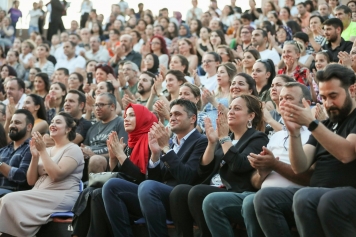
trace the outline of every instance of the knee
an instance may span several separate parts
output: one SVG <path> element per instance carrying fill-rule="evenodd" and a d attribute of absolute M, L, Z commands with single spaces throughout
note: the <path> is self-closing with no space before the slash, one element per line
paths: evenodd
<path fill-rule="evenodd" d="M 190 188 L 188 195 L 188 201 L 189 203 L 193 203 L 197 201 L 197 200 L 201 200 L 197 202 L 199 202 L 202 203 L 204 199 L 206 196 L 202 194 L 201 188 L 205 186 L 203 185 L 197 185 Z"/>
<path fill-rule="evenodd" d="M 190 190 L 192 186 L 184 184 L 182 184 L 175 187 L 174 188 L 170 194 L 170 199 L 171 203 L 182 202 L 187 201 L 188 197 L 189 190 Z"/>
<path fill-rule="evenodd" d="M 331 192 L 323 195 L 320 199 L 317 209 L 317 211 L 319 218 L 332 218 L 335 214 L 336 213 L 340 213 L 341 209 L 345 209 L 343 208 L 340 209 L 340 206 L 347 205 L 348 205 L 348 202 L 345 202 L 345 200 L 343 196 L 338 193 L 337 192 L 335 196 L 333 192 Z M 344 208 L 347 209 L 347 208 L 348 207 Z M 345 215 L 347 214 L 342 214 Z"/>
<path fill-rule="evenodd" d="M 305 208 L 311 203 L 310 194 L 311 194 L 309 188 L 304 188 L 299 190 L 294 194 L 293 201 L 293 210 L 296 215 L 300 215 L 304 213 L 308 214 L 305 212 Z"/>
<path fill-rule="evenodd" d="M 248 196 L 243 200 L 242 209 L 241 213 L 244 218 L 251 215 L 251 214 L 255 215 L 254 200 L 255 194 L 252 194 Z"/>
<path fill-rule="evenodd" d="M 91 173 L 96 173 L 105 172 L 107 167 L 107 159 L 105 157 L 97 155 L 93 155 L 95 156 L 90 157 L 88 170 L 90 174 Z"/>
<path fill-rule="evenodd" d="M 143 200 L 147 200 L 147 198 L 152 196 L 158 189 L 158 185 L 159 183 L 155 181 L 151 180 L 146 180 L 141 183 L 138 188 L 138 195 L 139 199 Z"/>
<path fill-rule="evenodd" d="M 264 188 L 259 191 L 256 194 L 253 200 L 253 205 L 256 212 L 257 213 L 263 213 L 265 209 L 272 208 L 273 208 L 272 204 L 273 198 L 274 200 L 274 195 L 278 192 L 278 188 Z"/>
<path fill-rule="evenodd" d="M 209 213 L 210 213 L 221 208 L 219 208 L 220 201 L 219 201 L 222 194 L 220 193 L 212 193 L 208 195 L 204 198 L 202 205 L 202 209 L 205 216 L 209 215 Z"/>

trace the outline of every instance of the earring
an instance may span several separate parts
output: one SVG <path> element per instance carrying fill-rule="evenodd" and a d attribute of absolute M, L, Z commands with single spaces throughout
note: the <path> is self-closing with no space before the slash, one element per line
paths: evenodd
<path fill-rule="evenodd" d="M 248 120 L 247 127 L 248 128 L 250 128 L 248 129 L 252 128 L 252 124 L 251 120 Z"/>

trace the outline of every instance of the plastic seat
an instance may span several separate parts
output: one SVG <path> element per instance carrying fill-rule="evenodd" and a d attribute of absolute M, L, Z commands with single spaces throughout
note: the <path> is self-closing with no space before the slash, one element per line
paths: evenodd
<path fill-rule="evenodd" d="M 54 213 L 49 217 L 54 218 L 58 217 L 61 218 L 72 218 L 74 216 L 73 212 L 69 211 L 67 212 L 56 212 Z M 80 180 L 79 188 L 80 194 L 83 190 L 83 186 L 84 186 L 82 181 Z"/>

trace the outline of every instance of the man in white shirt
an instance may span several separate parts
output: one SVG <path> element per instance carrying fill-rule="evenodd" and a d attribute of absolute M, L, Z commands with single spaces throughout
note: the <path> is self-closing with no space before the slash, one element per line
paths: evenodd
<path fill-rule="evenodd" d="M 74 72 L 76 68 L 85 69 L 85 65 L 86 63 L 85 59 L 81 56 L 77 55 L 75 51 L 76 47 L 76 46 L 73 42 L 69 41 L 67 43 L 66 41 L 63 45 L 64 55 L 65 53 L 66 57 L 65 59 L 60 59 L 57 63 L 55 67 L 55 71 L 56 70 L 59 68 L 67 68 L 69 72 L 70 73 Z"/>
<path fill-rule="evenodd" d="M 262 29 L 258 28 L 252 32 L 252 38 L 251 40 L 252 44 L 259 52 L 262 60 L 271 59 L 274 63 L 277 66 L 280 61 L 280 57 L 278 53 L 276 51 L 270 50 L 266 48 L 268 39 L 268 36 L 266 31 Z"/>
<path fill-rule="evenodd" d="M 310 173 L 308 172 L 301 174 L 295 174 L 291 167 L 289 157 L 289 135 L 287 130 L 284 129 L 275 133 L 271 138 L 266 148 L 259 154 L 251 154 L 248 158 L 251 164 L 257 171 L 252 175 L 251 180 L 256 189 L 268 187 L 279 187 L 283 188 L 291 186 L 299 187 L 309 185 Z M 235 214 L 241 212 L 248 235 L 249 236 L 264 236 L 256 217 L 253 200 L 254 200 L 255 193 L 250 192 L 238 193 L 230 193 L 219 193 L 208 195 L 205 199 L 203 205 L 204 214 L 209 212 L 209 215 L 205 215 L 210 230 L 219 231 L 221 236 L 226 236 L 229 231 L 232 231 L 230 221 L 240 224 L 241 216 Z M 282 89 L 280 93 L 280 108 L 282 108 L 287 101 L 296 105 L 303 107 L 302 99 L 305 98 L 310 105 L 311 97 L 309 89 L 304 85 L 297 82 L 292 82 L 286 84 Z M 309 140 L 310 131 L 305 127 L 301 127 L 300 132 L 301 141 L 304 144 Z M 217 216 L 219 216 L 219 221 L 216 220 Z M 230 215 L 234 212 L 234 216 Z M 212 233 L 214 237 L 216 233 Z"/>
<path fill-rule="evenodd" d="M 70 33 L 72 34 L 69 34 L 68 38 L 65 42 L 69 41 L 75 44 L 75 51 L 76 55 L 80 55 L 81 52 L 85 52 L 85 50 L 84 48 L 79 46 L 81 39 L 79 35 L 75 33 Z M 64 52 L 63 47 L 60 47 L 56 50 L 55 55 L 55 56 L 57 60 L 58 61 L 66 58 L 66 56 Z M 63 45 L 63 41 L 62 41 L 62 45 Z M 61 33 L 63 34 L 65 32 Z M 62 34 L 61 37 L 62 38 Z"/>
<path fill-rule="evenodd" d="M 191 20 L 196 19 L 200 19 L 202 14 L 203 14 L 203 13 L 202 9 L 201 9 L 197 7 L 198 3 L 198 0 L 192 0 L 191 3 L 192 1 L 193 8 L 189 9 L 186 15 L 186 21 L 188 24 Z"/>
<path fill-rule="evenodd" d="M 24 102 L 26 98 L 25 89 L 25 84 L 23 80 L 16 78 L 12 78 L 14 79 L 9 80 L 6 85 L 6 89 L 7 99 L 3 101 L 3 104 L 7 105 L 10 103 L 9 99 L 10 97 L 11 102 L 13 101 L 15 105 L 15 109 L 22 109 Z"/>
<path fill-rule="evenodd" d="M 109 53 L 108 52 L 106 48 L 100 46 L 101 40 L 96 36 L 92 36 L 90 39 L 90 44 L 91 50 L 85 52 L 83 51 L 79 54 L 82 56 L 87 60 L 94 60 L 98 62 L 99 63 L 107 63 L 110 59 Z"/>

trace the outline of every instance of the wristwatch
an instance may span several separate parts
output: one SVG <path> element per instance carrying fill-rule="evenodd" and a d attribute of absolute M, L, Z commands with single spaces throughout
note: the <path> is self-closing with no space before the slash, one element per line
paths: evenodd
<path fill-rule="evenodd" d="M 231 138 L 229 136 L 225 136 L 227 137 L 224 137 L 220 139 L 219 138 L 219 142 L 221 145 L 227 142 L 231 142 Z"/>
<path fill-rule="evenodd" d="M 169 146 L 165 146 L 164 148 L 163 146 L 162 152 L 165 154 L 167 154 L 170 149 L 170 147 Z"/>
<path fill-rule="evenodd" d="M 308 129 L 309 131 L 313 131 L 318 127 L 319 123 L 319 121 L 318 120 L 314 120 L 309 124 Z"/>
<path fill-rule="evenodd" d="M 124 90 L 128 89 L 128 88 L 127 84 L 126 86 L 124 86 L 120 89 Z"/>

